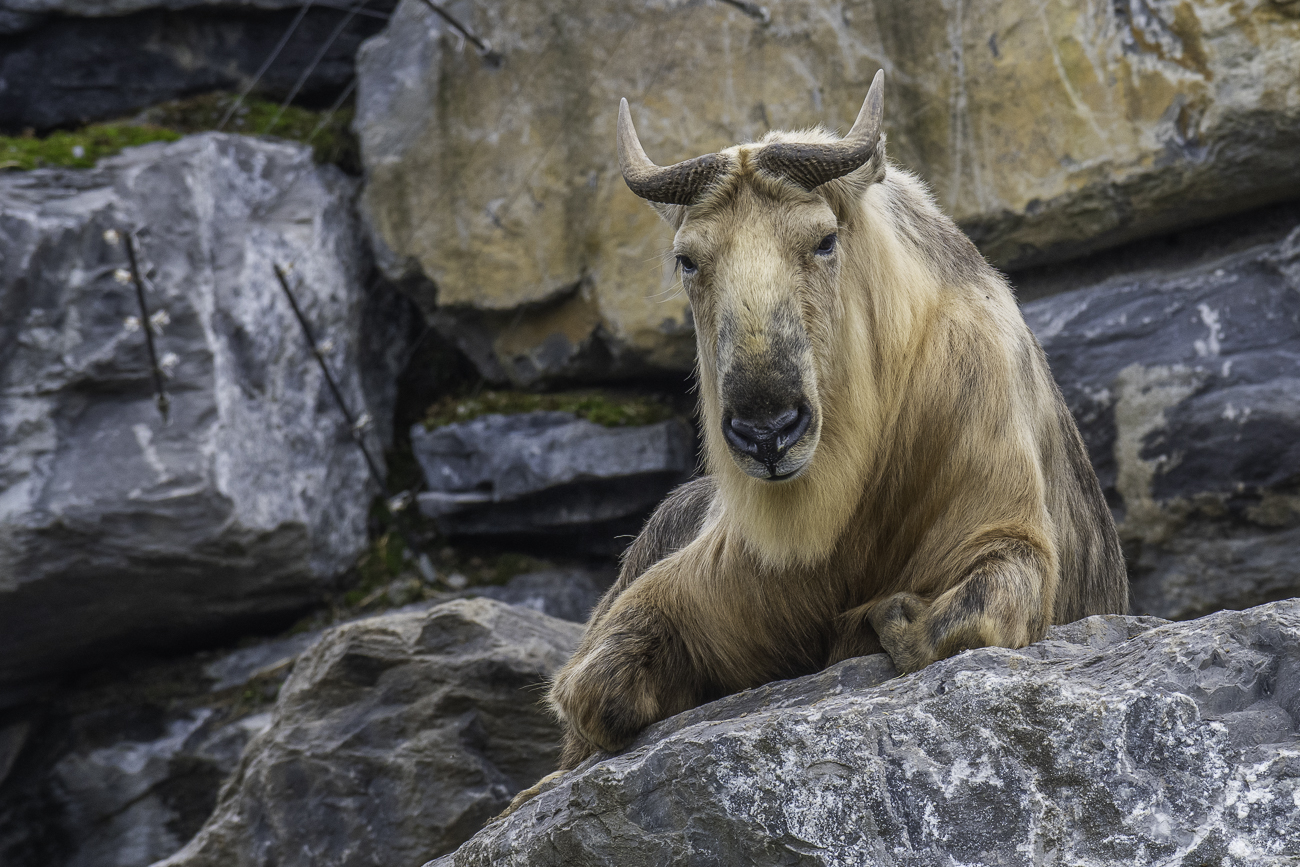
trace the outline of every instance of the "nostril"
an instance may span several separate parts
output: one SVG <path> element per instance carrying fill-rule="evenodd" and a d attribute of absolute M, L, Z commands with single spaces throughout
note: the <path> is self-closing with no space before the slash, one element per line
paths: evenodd
<path fill-rule="evenodd" d="M 805 405 L 763 418 L 730 417 L 722 424 L 725 437 L 733 447 L 764 462 L 778 461 L 806 432 L 811 416 L 809 408 Z"/>
<path fill-rule="evenodd" d="M 777 448 L 783 451 L 791 446 L 800 439 L 807 430 L 811 417 L 811 410 L 805 406 L 801 406 L 796 410 L 792 410 L 784 414 L 782 418 L 785 422 L 777 432 Z"/>
<path fill-rule="evenodd" d="M 752 455 L 756 456 L 761 438 L 761 433 L 755 424 L 734 417 L 727 420 L 722 427 L 727 439 L 732 446 Z"/>

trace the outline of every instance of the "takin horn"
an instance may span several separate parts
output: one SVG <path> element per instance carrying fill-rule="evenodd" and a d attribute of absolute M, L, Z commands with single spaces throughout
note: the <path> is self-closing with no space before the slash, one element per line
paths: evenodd
<path fill-rule="evenodd" d="M 841 141 L 830 144 L 773 143 L 763 148 L 756 157 L 756 165 L 766 172 L 786 178 L 808 190 L 852 172 L 867 163 L 874 154 L 878 143 L 883 109 L 883 69 L 876 74 L 862 107 L 850 132 Z"/>
<path fill-rule="evenodd" d="M 617 129 L 617 147 L 621 172 L 628 186 L 636 195 L 653 202 L 682 205 L 691 205 L 700 195 L 725 169 L 730 161 L 716 154 L 710 154 L 663 167 L 657 166 L 646 155 L 640 143 L 632 122 L 627 100 L 621 99 Z"/>

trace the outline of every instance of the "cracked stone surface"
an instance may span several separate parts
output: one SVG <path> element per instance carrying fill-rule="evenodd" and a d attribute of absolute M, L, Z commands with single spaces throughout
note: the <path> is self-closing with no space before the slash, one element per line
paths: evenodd
<path fill-rule="evenodd" d="M 489 599 L 452 600 L 423 611 L 377 616 L 331 629 L 298 660 L 275 705 L 269 727 L 251 741 L 208 822 L 188 845 L 156 867 L 371 867 L 419 864 L 430 855 L 452 850 L 507 805 L 514 794 L 552 770 L 558 761 L 560 732 L 556 723 L 540 702 L 542 684 L 568 657 L 580 639 L 583 626 Z"/>
<path fill-rule="evenodd" d="M 292 266 L 298 297 L 353 412 L 379 420 L 365 436 L 380 455 L 412 315 L 409 303 L 384 285 L 367 290 L 371 267 L 352 207 L 357 185 L 334 168 L 315 165 L 308 147 L 206 133 L 176 142 L 131 149 L 88 170 L 42 170 L 0 175 L 0 707 L 23 700 L 24 690 L 106 653 L 181 648 L 278 618 L 280 623 L 319 599 L 364 548 L 371 486 L 366 467 L 271 269 L 274 262 Z M 158 354 L 171 400 L 167 425 L 154 405 L 152 374 L 121 232 L 136 231 Z"/>
<path fill-rule="evenodd" d="M 1143 617 L 1098 616 L 1052 630 L 1047 640 L 1021 650 L 971 650 L 899 679 L 883 655 L 845 661 L 819 674 L 748 691 L 672 718 L 647 730 L 621 755 L 593 757 L 506 818 L 489 825 L 461 848 L 425 867 L 488 865 L 890 865 L 1222 865 L 1293 865 L 1300 855 L 1300 601 L 1290 600 L 1177 624 Z"/>

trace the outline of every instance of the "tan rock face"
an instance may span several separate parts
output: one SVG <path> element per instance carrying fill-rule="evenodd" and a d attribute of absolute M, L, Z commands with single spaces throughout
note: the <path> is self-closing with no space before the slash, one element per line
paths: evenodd
<path fill-rule="evenodd" d="M 885 127 L 892 156 L 929 180 L 941 205 L 965 225 L 992 260 L 1005 267 L 1053 260 L 1300 193 L 1300 3 L 1133 0 L 941 3 L 936 0 L 771 3 L 769 22 L 722 1 L 621 3 L 599 0 L 464 4 L 465 22 L 490 42 L 496 56 L 480 57 L 416 0 L 405 0 L 387 30 L 362 52 L 359 125 L 369 177 L 365 206 L 393 261 L 414 265 L 435 283 L 444 322 L 492 376 L 526 384 L 565 378 L 594 379 L 689 368 L 694 352 L 690 311 L 666 256 L 672 234 L 619 178 L 613 142 L 618 98 L 628 96 L 642 142 L 653 160 L 665 164 L 757 137 L 768 130 L 816 124 L 847 130 L 877 69 L 887 70 Z"/>

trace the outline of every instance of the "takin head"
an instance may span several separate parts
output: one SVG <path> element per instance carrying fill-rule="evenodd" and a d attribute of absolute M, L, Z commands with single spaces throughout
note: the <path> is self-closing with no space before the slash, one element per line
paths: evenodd
<path fill-rule="evenodd" d="M 826 418 L 822 401 L 837 349 L 833 337 L 844 311 L 841 283 L 844 260 L 841 223 L 829 196 L 814 191 L 869 164 L 877 154 L 883 102 L 883 71 L 876 76 L 851 132 L 837 141 L 819 131 L 791 136 L 773 135 L 753 145 L 744 145 L 660 168 L 649 160 L 638 140 L 625 99 L 620 106 L 617 135 L 620 169 L 631 191 L 653 203 L 676 230 L 674 250 L 696 323 L 700 382 L 704 408 L 706 445 L 713 461 L 726 454 L 745 475 L 769 484 L 783 484 L 804 476 L 816 452 Z"/>

